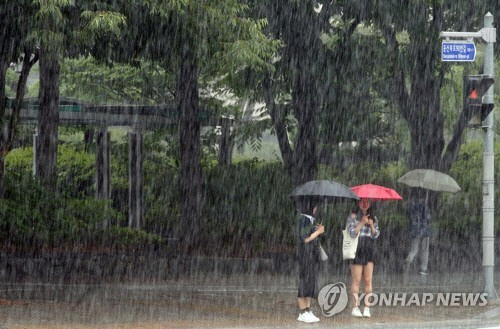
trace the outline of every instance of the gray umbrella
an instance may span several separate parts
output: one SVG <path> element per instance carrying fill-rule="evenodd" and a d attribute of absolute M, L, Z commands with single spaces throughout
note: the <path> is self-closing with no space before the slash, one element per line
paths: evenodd
<path fill-rule="evenodd" d="M 352 199 L 359 200 L 358 196 L 347 186 L 343 184 L 330 180 L 314 180 L 303 184 L 297 187 L 291 192 L 290 197 L 312 197 L 325 198 L 329 200 L 340 198 L 341 199 Z"/>
<path fill-rule="evenodd" d="M 455 193 L 461 190 L 461 189 L 455 180 L 450 176 L 444 173 L 429 169 L 416 169 L 407 173 L 396 181 L 407 185 L 413 187 L 418 187 L 436 191 L 450 192 Z"/>

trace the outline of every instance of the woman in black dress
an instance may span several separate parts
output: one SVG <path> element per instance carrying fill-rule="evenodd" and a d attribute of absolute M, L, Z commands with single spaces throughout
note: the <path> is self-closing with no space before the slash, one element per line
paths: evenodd
<path fill-rule="evenodd" d="M 320 224 L 315 224 L 315 218 L 313 217 L 317 211 L 317 206 L 311 202 L 303 204 L 300 218 L 298 221 L 298 235 L 299 245 L 298 249 L 299 271 L 298 296 L 298 305 L 300 312 L 299 316 L 297 320 L 306 323 L 318 322 L 319 318 L 314 315 L 310 308 L 311 298 L 316 299 L 318 294 L 317 278 L 319 267 L 319 245 L 318 236 L 324 233 L 324 226 Z"/>

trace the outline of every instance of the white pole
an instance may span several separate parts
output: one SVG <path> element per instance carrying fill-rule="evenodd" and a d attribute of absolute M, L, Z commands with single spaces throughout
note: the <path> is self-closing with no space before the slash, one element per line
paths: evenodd
<path fill-rule="evenodd" d="M 484 133 L 483 140 L 484 144 L 483 149 L 483 213 L 482 239 L 483 257 L 482 263 L 484 272 L 485 286 L 485 293 L 487 293 L 489 299 L 498 299 L 498 295 L 494 287 L 494 111 L 493 109 L 483 122 L 483 127 Z M 494 41 L 489 41 L 485 42 L 484 57 L 484 74 L 489 75 L 494 78 Z M 483 103 L 493 103 L 494 89 L 493 83 L 483 97 Z M 490 30 L 487 28 L 493 28 L 493 18 L 492 14 L 488 12 L 484 17 L 484 28 Z"/>

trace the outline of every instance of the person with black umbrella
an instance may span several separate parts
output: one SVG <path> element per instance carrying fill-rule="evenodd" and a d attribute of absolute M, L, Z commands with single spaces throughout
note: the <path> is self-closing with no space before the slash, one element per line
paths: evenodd
<path fill-rule="evenodd" d="M 314 315 L 310 308 L 312 298 L 317 299 L 318 293 L 317 280 L 320 260 L 319 251 L 319 236 L 324 234 L 325 230 L 323 225 L 315 223 L 314 215 L 316 215 L 318 208 L 318 203 L 314 199 L 308 198 L 301 201 L 301 214 L 297 224 L 297 232 L 299 245 L 298 248 L 299 273 L 298 292 L 297 299 L 300 312 L 297 320 L 302 322 L 309 323 L 318 322 L 319 318 Z"/>
<path fill-rule="evenodd" d="M 313 180 L 296 187 L 290 194 L 296 204 L 300 206 L 301 214 L 297 224 L 299 269 L 298 298 L 298 305 L 300 312 L 299 316 L 297 320 L 306 323 L 318 322 L 319 318 L 314 315 L 310 309 L 311 301 L 312 298 L 317 299 L 319 291 L 317 285 L 320 257 L 320 245 L 318 237 L 325 233 L 324 225 L 315 223 L 314 215 L 317 213 L 317 206 L 321 201 L 326 202 L 337 200 L 359 199 L 353 191 L 345 185 L 332 180 Z"/>

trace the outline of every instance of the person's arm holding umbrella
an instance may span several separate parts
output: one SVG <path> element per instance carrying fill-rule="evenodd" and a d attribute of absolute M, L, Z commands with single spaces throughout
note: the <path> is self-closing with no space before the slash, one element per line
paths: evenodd
<path fill-rule="evenodd" d="M 380 231 L 376 220 L 372 219 L 371 219 L 369 215 L 363 215 L 358 225 L 353 228 L 352 227 L 354 222 L 351 222 L 351 226 L 350 235 L 355 238 L 365 225 L 369 225 L 371 234 L 374 239 L 378 237 L 380 233 Z"/>
<path fill-rule="evenodd" d="M 371 218 L 371 214 L 370 216 L 367 223 L 369 225 L 371 234 L 373 239 L 377 239 L 380 234 L 380 230 L 378 225 L 378 221 L 376 218 L 374 219 Z"/>
<path fill-rule="evenodd" d="M 351 236 L 351 237 L 355 238 L 366 224 L 368 224 L 368 220 L 369 220 L 367 215 L 361 217 L 360 221 L 356 226 L 356 215 L 352 214 L 350 218 L 348 224 L 349 228 L 349 232 Z"/>
<path fill-rule="evenodd" d="M 308 243 L 312 241 L 320 235 L 324 233 L 325 232 L 324 227 L 322 224 L 318 224 L 317 226 L 316 224 L 316 230 L 306 238 L 304 239 L 304 243 Z"/>

